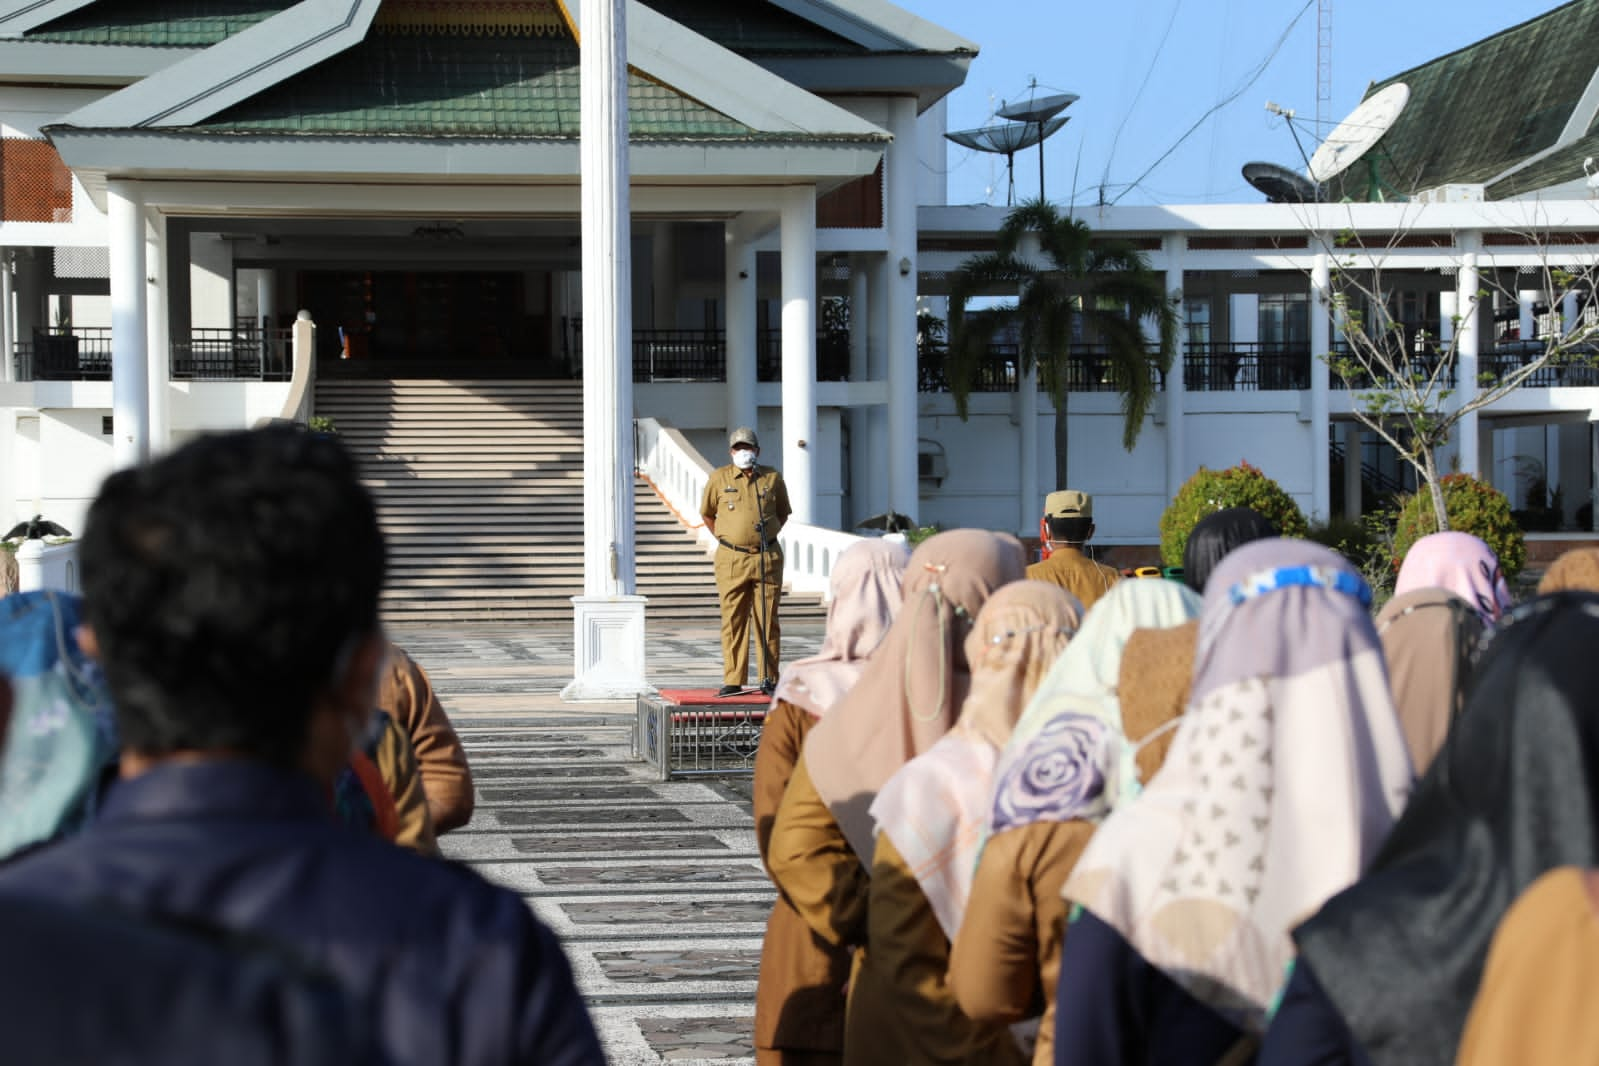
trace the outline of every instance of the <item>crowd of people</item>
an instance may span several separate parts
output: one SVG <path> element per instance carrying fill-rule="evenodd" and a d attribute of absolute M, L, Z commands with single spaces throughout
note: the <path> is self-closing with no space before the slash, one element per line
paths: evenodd
<path fill-rule="evenodd" d="M 1373 592 L 1347 560 L 1241 509 L 1205 517 L 1188 541 L 1181 577 L 1123 579 L 1087 558 L 1091 500 L 1053 493 L 1043 522 L 1053 565 L 1031 568 L 1016 537 L 968 529 L 937 533 L 912 550 L 895 538 L 861 541 L 838 558 L 822 650 L 780 673 L 757 754 L 753 802 L 758 853 L 778 890 L 761 957 L 753 1033 L 760 1063 L 1133 1064 L 1324 1066 L 1583 1062 L 1599 1045 L 1582 993 L 1599 957 L 1599 716 L 1587 704 L 1599 631 L 1599 548 L 1568 553 L 1518 607 L 1487 545 L 1459 531 L 1422 538 L 1401 563 L 1394 596 L 1373 615 Z M 605 1059 L 560 944 L 517 895 L 438 857 L 437 837 L 471 818 L 473 781 L 462 747 L 422 667 L 385 637 L 377 616 L 386 553 L 372 501 L 338 441 L 290 426 L 206 437 L 105 481 L 78 546 L 83 597 L 32 591 L 0 600 L 0 1007 L 7 1063 L 600 1063 Z"/>
<path fill-rule="evenodd" d="M 1394 595 L 1376 614 L 1369 585 L 1341 555 L 1308 541 L 1283 539 L 1259 514 L 1236 508 L 1205 517 L 1189 538 L 1181 577 L 1104 581 L 1069 549 L 1059 579 L 1027 562 L 1016 538 L 969 529 L 935 534 L 914 549 L 873 540 L 839 558 L 822 651 L 784 670 L 757 757 L 754 802 L 760 856 L 779 894 L 768 923 L 754 1020 L 758 1063 L 1133 1064 L 1307 1066 L 1584 1061 L 1599 1045 L 1582 992 L 1599 959 L 1598 713 L 1585 702 L 1595 673 L 1584 652 L 1599 638 L 1599 548 L 1570 552 L 1547 572 L 1535 598 L 1516 607 L 1492 551 L 1479 538 L 1455 531 L 1422 538 L 1401 563 Z M 1052 494 L 1044 528 L 1065 547 L 1086 540 L 1090 502 L 1080 493 Z M 1091 607 L 1068 589 L 1093 590 Z"/>

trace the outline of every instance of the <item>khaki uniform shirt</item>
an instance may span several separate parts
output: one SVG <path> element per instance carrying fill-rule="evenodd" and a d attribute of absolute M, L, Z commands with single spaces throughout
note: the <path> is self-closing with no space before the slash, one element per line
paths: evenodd
<path fill-rule="evenodd" d="M 1048 582 L 1062 587 L 1075 596 L 1087 610 L 1122 576 L 1117 570 L 1089 559 L 1079 549 L 1066 547 L 1055 550 L 1049 559 L 1026 567 L 1026 579 Z"/>
<path fill-rule="evenodd" d="M 763 504 L 766 523 L 766 547 L 775 548 L 778 533 L 792 512 L 784 483 L 777 469 L 756 464 L 748 474 L 729 463 L 711 472 L 702 500 L 701 514 L 718 539 L 739 548 L 757 548 L 761 546 L 761 536 L 755 525 L 763 518 L 758 512 L 758 503 Z"/>

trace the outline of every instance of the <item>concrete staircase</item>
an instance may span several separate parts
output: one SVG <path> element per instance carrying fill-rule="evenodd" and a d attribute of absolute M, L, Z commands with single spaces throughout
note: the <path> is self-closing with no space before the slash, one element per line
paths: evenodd
<path fill-rule="evenodd" d="M 331 419 L 344 443 L 354 451 L 378 503 L 391 557 L 383 614 L 390 624 L 438 621 L 504 623 L 570 621 L 570 597 L 582 592 L 582 399 L 580 382 L 320 379 L 316 388 L 315 414 Z M 647 482 L 635 483 L 636 565 L 639 593 L 649 597 L 649 619 L 717 626 L 718 613 L 711 560 Z M 819 603 L 786 599 L 783 616 L 822 617 Z"/>

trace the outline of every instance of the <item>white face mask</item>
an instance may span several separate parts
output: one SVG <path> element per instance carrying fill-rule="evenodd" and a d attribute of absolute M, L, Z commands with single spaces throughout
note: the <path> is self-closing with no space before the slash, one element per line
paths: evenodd
<path fill-rule="evenodd" d="M 756 451 L 746 449 L 740 449 L 732 452 L 733 463 L 739 470 L 747 470 L 755 465 L 757 457 Z"/>

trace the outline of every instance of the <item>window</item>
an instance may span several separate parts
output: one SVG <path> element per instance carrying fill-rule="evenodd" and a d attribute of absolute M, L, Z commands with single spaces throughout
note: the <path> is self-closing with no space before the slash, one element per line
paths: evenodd
<path fill-rule="evenodd" d="M 1258 319 L 1259 331 L 1258 336 L 1261 344 L 1288 347 L 1309 345 L 1308 320 L 1308 295 L 1304 293 L 1293 293 L 1281 294 L 1260 294 Z"/>

